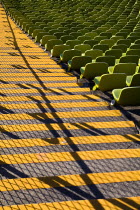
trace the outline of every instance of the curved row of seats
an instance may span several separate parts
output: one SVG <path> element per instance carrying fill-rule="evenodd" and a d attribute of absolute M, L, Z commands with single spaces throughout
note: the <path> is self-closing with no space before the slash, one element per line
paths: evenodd
<path fill-rule="evenodd" d="M 139 10 L 140 2 L 129 0 L 119 0 L 115 1 L 97 0 L 98 1 L 91 0 L 87 2 L 86 0 L 68 2 L 70 1 L 41 1 L 31 2 L 27 0 L 23 2 L 10 1 L 4 0 L 3 2 L 5 9 L 7 12 L 21 29 L 31 37 L 48 51 L 50 51 L 51 56 L 59 58 L 61 62 L 67 63 L 69 71 L 71 69 L 81 71 L 81 78 L 92 79 L 95 83 L 96 88 L 103 90 L 107 89 L 112 90 L 115 88 L 122 87 L 121 82 L 123 79 L 123 88 L 128 82 L 128 76 L 126 80 L 128 73 L 125 69 L 123 64 L 139 65 L 140 51 L 140 19 Z M 139 72 L 133 72 L 131 81 L 130 86 L 136 85 L 140 88 L 139 80 L 133 78 L 138 78 Z M 118 79 L 118 85 L 114 86 L 111 85 L 111 81 L 113 81 L 113 77 L 122 79 Z M 122 64 L 124 71 L 118 72 L 115 70 Z M 106 87 L 106 83 L 102 83 L 105 79 L 108 80 L 108 88 Z M 103 64 L 108 70 L 106 71 L 102 68 Z M 115 66 L 114 70 L 111 70 L 112 66 Z M 134 80 L 138 81 L 135 83 L 132 81 Z M 100 78 L 96 78 L 96 76 L 100 76 Z M 113 75 L 108 74 L 113 72 Z M 102 89 L 101 86 L 105 86 Z"/>

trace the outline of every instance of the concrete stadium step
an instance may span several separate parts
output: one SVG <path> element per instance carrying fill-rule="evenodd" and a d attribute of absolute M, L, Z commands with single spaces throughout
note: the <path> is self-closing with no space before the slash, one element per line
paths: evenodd
<path fill-rule="evenodd" d="M 45 208 L 46 209 L 67 209 L 72 210 L 76 208 L 78 210 L 80 210 L 84 208 L 84 207 L 88 210 L 96 210 L 102 208 L 106 209 L 107 210 L 114 209 L 118 210 L 125 209 L 139 209 L 140 197 L 122 197 L 124 198 L 119 197 L 121 198 L 100 199 L 94 200 L 96 199 L 90 200 L 74 200 L 61 202 L 43 203 L 36 203 L 21 205 L 6 206 L 0 207 L 0 210 L 12 210 L 10 209 L 19 210 L 27 209 L 31 210 L 36 209 L 41 210 Z"/>
<path fill-rule="evenodd" d="M 22 147 L 26 147 L 43 146 L 47 146 L 60 145 L 85 144 L 97 144 L 112 143 L 133 142 L 131 141 L 140 143 L 139 142 L 140 140 L 140 134 L 133 135 L 129 135 L 111 135 L 103 136 L 105 135 L 99 136 L 82 136 L 74 137 L 56 138 L 49 138 L 43 139 L 39 138 L 31 139 L 18 139 L 2 140 L 1 138 L 0 144 L 0 148 L 11 148 L 18 147 L 16 148 Z"/>

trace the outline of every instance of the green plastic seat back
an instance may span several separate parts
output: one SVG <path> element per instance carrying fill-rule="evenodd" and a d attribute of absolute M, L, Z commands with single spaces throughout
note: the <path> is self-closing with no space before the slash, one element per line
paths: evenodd
<path fill-rule="evenodd" d="M 140 58 L 140 48 L 138 49 L 131 49 L 128 51 L 127 51 L 126 55 L 138 55 Z"/>
<path fill-rule="evenodd" d="M 33 38 L 35 38 L 39 32 L 44 32 L 44 30 L 42 29 L 34 29 L 32 35 Z"/>
<path fill-rule="evenodd" d="M 71 49 L 73 49 L 75 45 L 77 45 L 81 44 L 81 41 L 79 40 L 67 40 L 66 43 L 66 45 L 70 45 Z"/>
<path fill-rule="evenodd" d="M 140 38 L 139 36 L 128 36 L 127 38 L 131 40 L 132 44 L 133 43 Z"/>
<path fill-rule="evenodd" d="M 113 73 L 125 73 L 127 75 L 131 75 L 135 74 L 136 68 L 137 65 L 134 63 L 120 63 L 115 65 Z"/>
<path fill-rule="evenodd" d="M 119 104 L 124 105 L 140 105 L 140 87 L 126 87 L 122 89 L 120 95 L 118 102 Z"/>
<path fill-rule="evenodd" d="M 90 40 L 92 38 L 89 36 L 78 36 L 77 39 L 83 42 L 86 40 Z"/>
<path fill-rule="evenodd" d="M 98 45 L 94 45 L 93 48 L 94 49 L 98 49 L 103 51 L 104 52 L 109 49 L 109 46 L 106 44 L 96 44 Z"/>
<path fill-rule="evenodd" d="M 130 36 L 139 36 L 140 38 L 140 32 L 132 32 L 131 31 Z"/>
<path fill-rule="evenodd" d="M 88 32 L 90 32 L 86 29 L 81 29 L 76 32 L 79 32 L 83 35 Z"/>
<path fill-rule="evenodd" d="M 48 31 L 50 33 L 48 34 L 55 35 L 53 34 L 58 32 L 58 30 L 56 29 L 52 29 Z"/>
<path fill-rule="evenodd" d="M 84 67 L 87 63 L 91 63 L 92 62 L 92 58 L 88 56 L 74 56 L 72 59 L 71 65 L 71 69 L 79 70 L 83 65 Z"/>
<path fill-rule="evenodd" d="M 102 32 L 101 31 L 100 36 L 106 36 L 109 40 L 111 38 L 112 34 L 111 32 Z"/>
<path fill-rule="evenodd" d="M 96 59 L 98 57 L 103 55 L 103 51 L 101 50 L 96 49 L 93 49 L 85 51 L 85 56 L 90 56 L 93 58 L 91 59 Z"/>
<path fill-rule="evenodd" d="M 62 43 L 66 43 L 67 40 L 74 40 L 76 38 L 74 36 L 66 35 L 60 37 L 60 39 L 64 42 Z"/>
<path fill-rule="evenodd" d="M 43 29 L 46 27 L 46 24 L 43 24 L 39 25 L 40 28 Z"/>
<path fill-rule="evenodd" d="M 50 32 L 48 31 L 52 29 L 50 27 L 46 27 L 46 25 L 43 29 L 48 32 Z"/>
<path fill-rule="evenodd" d="M 104 39 L 106 40 L 102 40 L 101 39 L 100 44 L 107 44 L 109 47 L 110 48 L 114 45 L 116 41 L 114 40 L 108 39 Z"/>
<path fill-rule="evenodd" d="M 96 44 L 98 44 L 98 41 L 96 40 L 86 40 L 82 43 L 87 44 L 88 44 L 92 47 L 91 48 Z"/>
<path fill-rule="evenodd" d="M 140 44 L 140 39 L 136 39 L 138 40 L 135 40 L 135 44 Z"/>
<path fill-rule="evenodd" d="M 140 44 L 134 44 L 130 46 L 130 49 L 140 49 Z"/>
<path fill-rule="evenodd" d="M 79 32 L 71 32 L 69 35 L 73 36 L 77 39 L 78 36 L 82 36 L 83 35 Z"/>
<path fill-rule="evenodd" d="M 118 32 L 117 31 L 116 29 L 110 29 L 107 31 L 106 32 L 112 33 L 110 34 L 114 35 Z"/>
<path fill-rule="evenodd" d="M 45 43 L 46 45 L 48 41 L 52 39 L 57 39 L 57 37 L 53 35 L 46 35 L 42 37 L 41 43 L 44 47 Z"/>
<path fill-rule="evenodd" d="M 51 51 L 51 48 L 52 50 L 54 46 L 57 45 L 63 44 L 62 40 L 56 39 L 50 39 L 52 40 L 48 40 L 47 44 L 45 44 L 45 49 L 48 49 L 46 50 Z"/>
<path fill-rule="evenodd" d="M 80 50 L 70 49 L 71 50 L 66 50 L 62 53 L 61 58 L 61 59 L 63 62 L 67 62 L 73 58 L 75 56 L 81 56 L 82 52 Z"/>
<path fill-rule="evenodd" d="M 121 49 L 124 54 L 127 50 L 127 45 L 123 44 L 118 44 L 116 45 L 115 45 L 111 48 L 114 49 Z"/>
<path fill-rule="evenodd" d="M 119 32 L 115 34 L 117 35 L 115 36 L 123 36 L 125 38 L 130 34 L 126 32 Z"/>
<path fill-rule="evenodd" d="M 106 56 L 110 55 L 115 56 L 115 59 L 119 59 L 122 55 L 122 50 L 120 49 L 110 49 L 112 50 L 107 50 L 105 53 Z"/>
<path fill-rule="evenodd" d="M 122 39 L 117 41 L 117 45 L 121 44 L 125 44 L 128 48 L 131 44 L 131 40 L 127 39 Z"/>
<path fill-rule="evenodd" d="M 74 49 L 78 49 L 79 50 L 83 53 L 87 50 L 90 50 L 91 48 L 91 46 L 87 44 L 78 44 L 80 45 L 76 45 L 75 44 Z"/>
<path fill-rule="evenodd" d="M 113 36 L 110 38 L 116 42 L 121 39 L 125 39 L 124 38 L 123 36 Z"/>
<path fill-rule="evenodd" d="M 87 79 L 91 80 L 92 79 L 97 76 L 101 76 L 102 74 L 106 74 L 108 70 L 108 64 L 103 62 L 98 62 L 94 63 L 90 63 L 86 64 L 85 69 L 83 76 L 84 77 Z"/>
<path fill-rule="evenodd" d="M 101 56 L 96 58 L 96 62 L 104 62 L 108 64 L 108 66 L 114 66 L 115 64 L 115 56 Z"/>
<path fill-rule="evenodd" d="M 48 35 L 50 35 L 46 32 L 39 32 L 35 38 L 35 42 L 40 42 L 40 40 L 41 40 L 43 36 Z"/>
<path fill-rule="evenodd" d="M 69 45 L 56 45 L 52 48 L 54 49 L 51 51 L 52 56 L 56 57 L 60 57 L 60 53 L 61 54 L 65 51 L 63 50 L 67 50 L 71 48 L 70 47 Z"/>
<path fill-rule="evenodd" d="M 57 32 L 52 35 L 54 35 L 58 38 L 56 39 L 60 39 L 60 37 L 65 35 L 65 33 L 63 32 Z"/>
<path fill-rule="evenodd" d="M 120 58 L 120 62 L 118 63 L 136 63 L 138 65 L 139 60 L 139 56 L 137 55 L 125 55 L 127 56 L 123 56 Z"/>
<path fill-rule="evenodd" d="M 138 74 L 134 74 L 132 77 L 131 83 L 130 86 L 140 86 L 140 73 L 136 73 Z"/>
<path fill-rule="evenodd" d="M 108 91 L 112 90 L 116 88 L 122 88 L 126 86 L 126 74 L 122 73 L 116 73 L 118 74 L 113 73 L 115 74 L 103 74 L 101 77 L 99 85 L 99 89 L 101 89 L 103 91 Z"/>
<path fill-rule="evenodd" d="M 97 36 L 93 39 L 99 41 L 100 41 L 108 38 L 106 37 L 108 36 Z"/>
<path fill-rule="evenodd" d="M 89 36 L 92 38 L 90 39 L 94 39 L 98 34 L 95 32 L 89 32 L 84 35 Z"/>

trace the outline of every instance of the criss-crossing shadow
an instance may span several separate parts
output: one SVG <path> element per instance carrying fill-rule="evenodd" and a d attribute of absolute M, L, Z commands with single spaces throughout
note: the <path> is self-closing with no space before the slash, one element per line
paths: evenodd
<path fill-rule="evenodd" d="M 91 195 L 80 189 L 78 189 L 75 193 L 75 188 L 73 187 L 65 189 L 58 186 L 62 186 L 60 185 L 69 186 L 69 183 L 62 179 L 58 177 L 53 177 L 52 179 L 52 183 L 58 183 L 58 185 L 57 191 L 67 195 L 68 194 L 72 199 L 77 200 L 89 199 L 98 198 L 104 198 L 104 195 L 101 193 L 96 184 L 94 184 L 93 182 L 86 173 L 87 173 L 87 171 L 92 174 L 92 172 L 84 161 L 82 160 L 77 152 L 73 152 L 72 154 L 71 152 L 72 157 L 85 172 L 84 176 L 81 174 L 80 176 L 91 192 L 93 194 Z M 54 113 L 53 111 L 52 114 L 54 118 L 58 118 L 57 113 L 53 107 L 51 106 L 51 102 L 47 97 L 43 90 L 46 90 L 46 87 L 39 77 L 38 77 L 36 73 L 30 66 L 30 65 L 22 53 L 22 52 L 18 46 L 16 40 L 13 30 L 10 24 L 9 18 L 7 17 L 8 22 L 14 39 L 15 49 L 18 49 L 18 51 L 22 57 L 27 67 L 32 73 L 38 83 L 40 84 L 41 88 L 35 88 L 39 91 L 38 92 L 42 99 L 41 100 L 48 103 L 50 109 L 54 109 Z M 85 125 L 86 126 L 89 132 L 93 132 L 90 134 L 95 135 L 105 135 L 105 133 L 93 128 L 94 127 L 88 126 L 85 122 L 83 128 L 82 125 L 78 125 L 80 129 L 85 129 Z M 45 124 L 45 126 L 49 128 L 50 132 L 53 132 L 54 137 L 55 136 L 60 136 L 56 129 L 55 131 L 51 125 L 52 124 Z M 0 129 L 2 133 L 6 133 L 9 137 L 15 139 L 19 139 L 19 137 L 1 128 Z M 65 126 L 60 124 L 60 127 L 66 135 L 67 136 L 72 136 L 71 132 Z M 27 97 L 33 100 L 32 101 L 36 103 L 38 107 L 41 111 L 44 109 L 43 105 L 37 100 L 33 97 Z M 76 146 L 70 138 L 69 140 L 70 144 L 69 145 L 73 151 L 79 151 L 79 149 L 77 145 Z M 125 204 L 122 205 L 122 203 L 118 201 L 117 201 L 115 205 L 124 207 Z M 21 174 L 17 171 L 16 170 L 15 174 L 19 174 L 17 175 L 22 177 L 27 175 L 25 174 Z M 101 204 L 97 201 L 98 205 L 98 209 L 104 209 Z M 5 163 L 3 161 L 2 166 L 5 170 L 6 168 Z M 34 115 L 34 118 L 38 119 L 40 115 Z M 15 169 L 11 168 L 9 169 L 11 172 Z M 90 204 L 94 206 L 93 202 L 91 200 Z M 53 94 L 55 91 L 51 90 Z M 43 179 L 39 178 L 41 181 L 43 181 Z M 93 183 L 90 185 L 88 185 L 88 183 Z M 91 97 L 87 97 L 88 100 Z M 60 121 L 63 123 L 63 120 Z M 45 118 L 45 114 L 44 112 L 44 116 Z M 6 176 L 10 176 L 9 174 Z M 58 95 L 57 91 L 56 94 Z M 47 182 L 49 185 L 50 183 Z M 31 87 L 34 88 L 34 86 Z M 85 98 L 86 100 L 86 95 Z M 79 161 L 76 160 L 81 160 Z M 46 179 L 45 182 L 46 183 Z"/>

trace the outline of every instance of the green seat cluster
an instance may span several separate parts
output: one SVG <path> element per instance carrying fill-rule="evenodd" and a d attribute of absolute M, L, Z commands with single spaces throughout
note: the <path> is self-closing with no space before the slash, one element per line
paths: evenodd
<path fill-rule="evenodd" d="M 139 72 L 140 44 L 140 16 L 139 11 L 140 5 L 140 1 L 134 0 L 119 0 L 115 1 L 109 0 L 84 0 L 80 1 L 75 0 L 71 1 L 65 0 L 52 0 L 46 1 L 42 0 L 38 1 L 22 0 L 18 1 L 14 0 L 3 0 L 2 3 L 7 13 L 24 32 L 43 47 L 45 51 L 49 51 L 52 57 L 56 57 L 60 62 L 64 63 L 68 66 L 68 70 L 75 70 L 81 73 L 80 78 L 84 78 L 88 80 L 92 80 L 95 84 L 93 90 L 99 89 L 103 91 L 109 91 L 113 90 L 112 94 L 118 103 L 122 104 L 122 100 L 118 100 L 118 92 L 113 89 L 120 88 L 124 88 L 124 90 L 129 96 L 128 92 L 133 90 L 133 86 L 135 91 L 140 88 Z M 123 90 L 119 92 L 121 97 L 123 97 Z M 132 100 L 134 98 L 127 96 Z M 134 105 L 138 103 L 133 102 Z M 127 101 L 126 104 L 130 104 Z"/>

